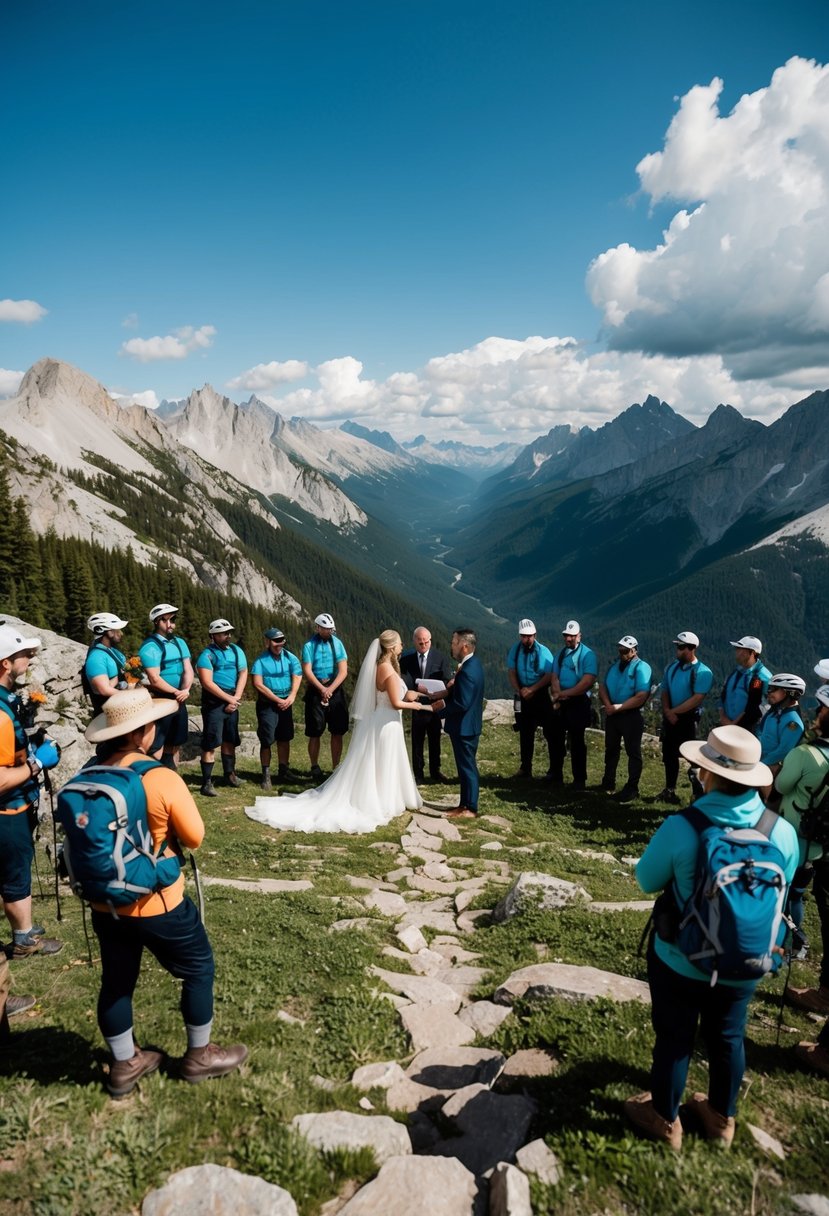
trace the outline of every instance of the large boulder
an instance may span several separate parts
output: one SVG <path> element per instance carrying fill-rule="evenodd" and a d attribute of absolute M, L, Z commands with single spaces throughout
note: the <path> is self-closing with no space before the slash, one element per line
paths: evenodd
<path fill-rule="evenodd" d="M 308 1140 L 313 1146 L 321 1150 L 371 1148 L 378 1165 L 382 1165 L 387 1159 L 410 1154 L 412 1150 L 410 1139 L 405 1127 L 388 1116 L 359 1115 L 344 1111 L 301 1114 L 293 1118 L 292 1127 Z"/>
<path fill-rule="evenodd" d="M 213 1216 L 238 1216 L 241 1212 L 248 1216 L 298 1216 L 296 1204 L 289 1192 L 260 1178 L 244 1174 L 230 1168 L 211 1163 L 183 1169 L 171 1175 L 165 1185 L 148 1193 L 143 1202 L 141 1210 L 142 1216 L 203 1216 L 207 1212 Z"/>
<path fill-rule="evenodd" d="M 588 904 L 592 898 L 584 888 L 572 882 L 548 874 L 535 872 L 522 872 L 507 893 L 496 905 L 492 912 L 492 922 L 500 923 L 520 914 L 528 908 L 538 908 L 542 910 L 557 909 L 574 904 Z"/>

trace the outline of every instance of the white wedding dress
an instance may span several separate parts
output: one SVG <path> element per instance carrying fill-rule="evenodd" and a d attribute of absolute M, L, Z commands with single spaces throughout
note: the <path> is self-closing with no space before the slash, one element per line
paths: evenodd
<path fill-rule="evenodd" d="M 299 794 L 257 798 L 254 806 L 245 808 L 246 816 L 276 829 L 315 832 L 369 833 L 407 810 L 419 809 L 422 804 L 407 754 L 400 710 L 393 708 L 386 692 L 375 689 L 378 644 L 375 639 L 364 660 L 353 699 L 353 724 L 350 744 L 345 758 L 322 785 Z M 401 699 L 407 690 L 401 679 Z"/>

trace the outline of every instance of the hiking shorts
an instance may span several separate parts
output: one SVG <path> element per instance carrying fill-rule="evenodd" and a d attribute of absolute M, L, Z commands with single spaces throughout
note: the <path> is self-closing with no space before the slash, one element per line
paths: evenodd
<path fill-rule="evenodd" d="M 348 705 L 341 685 L 334 692 L 327 707 L 323 706 L 319 692 L 315 687 L 308 687 L 305 696 L 305 735 L 309 738 L 320 738 L 327 727 L 330 734 L 338 736 L 344 735 L 349 729 Z"/>
<path fill-rule="evenodd" d="M 31 893 L 31 867 L 34 854 L 33 833 L 36 822 L 36 812 L 32 806 L 15 814 L 0 814 L 0 895 L 5 902 L 15 902 L 28 897 Z"/>
<path fill-rule="evenodd" d="M 235 748 L 239 746 L 241 742 L 239 731 L 239 714 L 238 709 L 229 714 L 225 712 L 226 702 L 211 699 L 210 701 L 202 700 L 202 717 L 203 727 L 201 747 L 203 751 L 211 751 L 222 744 L 227 744 Z"/>
<path fill-rule="evenodd" d="M 291 742 L 295 734 L 292 710 L 292 705 L 282 711 L 272 702 L 257 703 L 257 736 L 262 747 L 270 747 L 273 742 Z"/>
<path fill-rule="evenodd" d="M 180 746 L 187 741 L 189 723 L 186 703 L 182 703 L 177 707 L 177 712 L 157 721 L 155 734 L 151 750 L 151 754 L 162 748 L 171 750 Z"/>

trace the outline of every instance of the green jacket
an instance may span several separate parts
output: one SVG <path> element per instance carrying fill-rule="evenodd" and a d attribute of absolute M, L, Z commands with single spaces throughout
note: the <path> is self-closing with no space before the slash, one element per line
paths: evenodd
<path fill-rule="evenodd" d="M 775 787 L 782 795 L 780 814 L 796 828 L 800 845 L 800 864 L 807 859 L 806 841 L 800 835 L 801 812 L 808 807 L 811 794 L 818 786 L 829 768 L 829 740 L 820 740 L 815 743 L 802 743 L 788 753 L 775 782 Z M 820 844 L 808 843 L 808 859 L 813 860 L 822 856 Z"/>

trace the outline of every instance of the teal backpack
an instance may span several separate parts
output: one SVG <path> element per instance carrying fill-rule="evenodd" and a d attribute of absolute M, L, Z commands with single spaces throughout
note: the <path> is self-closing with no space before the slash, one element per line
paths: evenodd
<path fill-rule="evenodd" d="M 101 765 L 84 768 L 59 791 L 55 816 L 64 829 L 63 858 L 73 891 L 85 901 L 109 905 L 115 915 L 116 909 L 128 906 L 143 896 L 170 886 L 182 871 L 178 857 L 161 857 L 154 848 L 147 818 L 147 802 L 142 780 L 143 773 L 160 766 L 155 760 L 137 761 L 128 767 Z"/>

